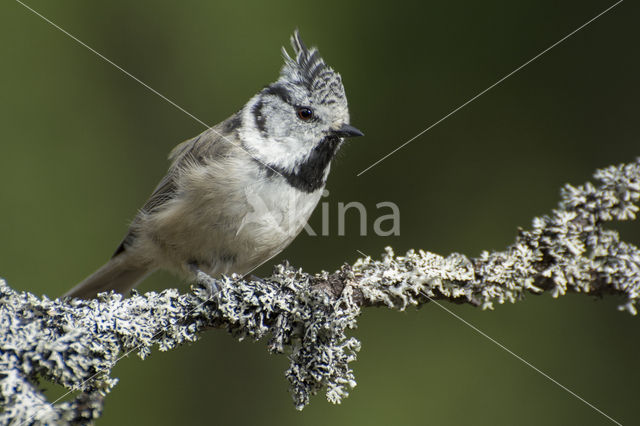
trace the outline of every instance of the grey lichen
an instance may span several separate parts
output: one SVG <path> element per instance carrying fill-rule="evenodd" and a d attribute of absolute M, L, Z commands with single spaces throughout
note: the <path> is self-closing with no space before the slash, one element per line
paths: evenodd
<path fill-rule="evenodd" d="M 383 305 L 398 309 L 427 302 L 431 299 L 446 299 L 459 303 L 468 303 L 485 308 L 493 308 L 494 302 L 502 303 L 520 301 L 527 292 L 538 293 L 548 291 L 556 298 L 568 291 L 595 295 L 618 294 L 626 297 L 626 303 L 619 308 L 635 315 L 640 294 L 640 250 L 634 245 L 621 241 L 618 232 L 602 227 L 606 221 L 635 219 L 640 197 L 640 159 L 633 163 L 598 170 L 594 176 L 603 183 L 597 188 L 589 183 L 579 187 L 567 185 L 561 191 L 561 202 L 551 215 L 533 219 L 532 230 L 519 230 L 515 243 L 502 252 L 483 252 L 479 258 L 471 259 L 455 253 L 446 258 L 429 252 L 411 250 L 404 256 L 395 256 L 390 247 L 381 261 L 375 261 L 368 257 L 357 261 L 350 270 L 366 304 Z"/>
<path fill-rule="evenodd" d="M 238 277 L 228 277 L 215 281 L 215 287 L 204 284 L 196 286 L 191 293 L 181 295 L 174 289 L 123 298 L 117 294 L 103 294 L 94 300 L 54 300 L 16 292 L 0 280 L 0 327 L 2 334 L 0 361 L 0 401 L 4 409 L 0 416 L 0 422 L 49 423 L 85 423 L 100 416 L 104 397 L 118 381 L 110 377 L 110 371 L 121 358 L 131 352 L 136 352 L 144 359 L 156 345 L 160 351 L 170 350 L 184 343 L 196 341 L 201 331 L 210 328 L 224 328 L 240 339 L 248 337 L 258 340 L 269 334 L 268 350 L 278 353 L 289 352 L 290 367 L 286 372 L 296 407 L 302 409 L 308 402 L 310 396 L 326 386 L 329 401 L 339 402 L 356 383 L 348 363 L 354 359 L 360 343 L 345 335 L 346 328 L 353 327 L 360 309 L 353 301 L 348 290 L 336 299 L 310 285 L 310 276 L 285 265 L 279 265 L 269 280 L 244 281 Z M 50 406 L 34 386 L 42 379 L 59 384 L 70 390 L 80 390 L 75 400 Z"/>
<path fill-rule="evenodd" d="M 347 329 L 354 327 L 362 306 L 385 306 L 401 310 L 437 299 L 489 308 L 494 304 L 521 300 L 528 291 L 537 294 L 548 291 L 556 298 L 568 292 L 599 295 L 620 294 L 626 298 L 623 308 L 635 315 L 640 294 L 640 252 L 637 247 L 621 241 L 617 232 L 602 228 L 606 221 L 635 219 L 640 197 L 640 160 L 633 163 L 599 170 L 595 175 L 602 185 L 565 186 L 559 207 L 550 215 L 534 219 L 531 231 L 520 230 L 514 244 L 502 252 L 482 253 L 479 258 L 471 259 L 457 253 L 446 257 L 423 251 L 409 251 L 405 256 L 396 256 L 389 247 L 380 261 L 366 257 L 333 273 L 308 274 L 285 265 L 277 265 L 272 276 L 264 280 L 246 280 L 236 276 L 218 280 L 204 279 L 185 295 L 173 289 L 141 295 L 135 292 L 128 298 L 115 294 L 103 294 L 94 300 L 55 300 L 13 290 L 0 280 L 0 403 L 0 422 L 18 424 L 87 423 L 100 416 L 104 397 L 118 381 L 110 376 L 112 367 L 124 356 L 134 351 L 144 358 L 154 346 L 163 351 L 197 340 L 203 330 L 222 327 L 238 338 L 268 339 L 267 347 L 270 352 L 289 354 L 290 366 L 286 373 L 296 407 L 302 409 L 311 396 L 324 388 L 330 402 L 339 403 L 356 384 L 350 365 L 361 345 L 355 338 L 347 336 Z M 54 382 L 77 392 L 70 401 L 49 403 L 38 388 L 40 381 Z"/>

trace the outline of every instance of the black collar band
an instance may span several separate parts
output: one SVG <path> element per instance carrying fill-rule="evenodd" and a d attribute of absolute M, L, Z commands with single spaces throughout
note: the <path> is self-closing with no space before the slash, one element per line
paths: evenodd
<path fill-rule="evenodd" d="M 273 176 L 276 172 L 286 179 L 288 184 L 297 189 L 307 193 L 311 193 L 321 188 L 325 185 L 325 172 L 331 161 L 335 155 L 341 144 L 341 138 L 331 135 L 325 137 L 313 150 L 306 161 L 300 164 L 296 172 L 287 171 L 279 166 L 273 165 L 265 165 L 256 160 L 261 167 L 265 169 L 268 177 Z"/>

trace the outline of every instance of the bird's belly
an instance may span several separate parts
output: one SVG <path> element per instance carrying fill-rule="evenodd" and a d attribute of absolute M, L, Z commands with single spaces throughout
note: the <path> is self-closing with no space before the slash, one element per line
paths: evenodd
<path fill-rule="evenodd" d="M 311 215 L 317 204 L 322 193 L 322 189 L 309 193 L 302 192 L 288 185 L 284 185 L 271 182 L 263 182 L 259 184 L 247 186 L 245 192 L 247 208 L 231 245 L 237 244 L 246 249 L 247 259 L 244 265 L 237 265 L 242 271 L 252 269 L 276 255 L 289 245 L 301 231 Z"/>
<path fill-rule="evenodd" d="M 285 184 L 267 179 L 225 188 L 225 199 L 219 196 L 203 197 L 201 191 L 197 191 L 198 196 L 186 194 L 184 200 L 176 200 L 163 212 L 156 216 L 156 231 L 152 238 L 157 249 L 162 252 L 160 267 L 191 275 L 190 264 L 197 264 L 199 268 L 214 276 L 233 273 L 246 274 L 279 253 L 290 244 L 303 228 L 318 202 L 322 193 L 322 188 L 312 193 L 305 193 Z"/>

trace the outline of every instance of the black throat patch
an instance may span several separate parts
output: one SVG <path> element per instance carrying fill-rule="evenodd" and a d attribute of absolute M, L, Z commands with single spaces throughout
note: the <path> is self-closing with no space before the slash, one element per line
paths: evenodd
<path fill-rule="evenodd" d="M 324 178 L 325 171 L 331 161 L 335 155 L 341 144 L 341 138 L 334 136 L 326 136 L 313 150 L 306 161 L 299 166 L 296 172 L 287 171 L 278 166 L 272 165 L 266 166 L 258 162 L 265 170 L 268 177 L 274 176 L 276 172 L 286 179 L 288 184 L 297 189 L 307 193 L 311 193 L 323 187 L 325 183 Z"/>

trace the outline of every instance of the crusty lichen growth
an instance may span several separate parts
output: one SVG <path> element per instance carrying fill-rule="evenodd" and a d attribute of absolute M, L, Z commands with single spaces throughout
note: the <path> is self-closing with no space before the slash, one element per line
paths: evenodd
<path fill-rule="evenodd" d="M 0 280 L 0 327 L 3 331 L 0 356 L 0 400 L 4 409 L 0 416 L 0 422 L 15 421 L 46 424 L 67 422 L 84 424 L 100 416 L 103 398 L 117 382 L 109 376 L 111 369 L 122 356 L 135 351 L 143 358 L 156 346 L 163 351 L 197 339 L 200 331 L 209 328 L 225 328 L 238 338 L 250 337 L 257 340 L 269 335 L 268 350 L 279 353 L 289 352 L 290 366 L 286 373 L 296 406 L 300 409 L 309 402 L 309 396 L 326 386 L 328 400 L 338 404 L 356 382 L 348 365 L 354 358 L 360 342 L 345 335 L 345 328 L 353 327 L 360 309 L 353 301 L 347 288 L 337 300 L 310 286 L 308 275 L 282 264 L 276 268 L 270 280 L 244 281 L 234 276 L 215 281 L 218 290 L 206 285 L 196 286 L 191 293 L 181 295 L 174 289 L 123 298 L 117 294 L 103 294 L 94 300 L 52 300 L 14 291 Z M 50 405 L 34 387 L 40 379 L 52 381 L 72 390 L 81 391 L 74 401 Z"/>
<path fill-rule="evenodd" d="M 597 188 L 589 184 L 579 187 L 565 186 L 559 207 L 549 216 L 534 219 L 532 230 L 520 231 L 514 244 L 502 252 L 484 253 L 474 260 L 457 253 L 446 257 L 422 251 L 412 251 L 397 257 L 390 248 L 379 262 L 367 257 L 334 273 L 308 274 L 285 265 L 277 266 L 269 279 L 249 281 L 236 277 L 226 277 L 220 280 L 204 279 L 187 295 L 170 288 L 160 293 L 134 294 L 127 298 L 114 294 L 103 294 L 94 300 L 52 300 L 14 291 L 0 279 L 0 404 L 0 422 L 22 424 L 89 423 L 100 415 L 104 398 L 118 381 L 109 375 L 116 362 L 129 352 L 137 352 L 143 359 L 156 346 L 161 350 L 170 350 L 184 343 L 196 341 L 201 331 L 211 328 L 225 328 L 238 338 L 268 339 L 268 351 L 289 354 L 290 366 L 286 373 L 296 407 L 303 408 L 312 395 L 325 387 L 329 401 L 339 403 L 356 384 L 349 363 L 354 360 L 361 343 L 346 334 L 346 330 L 354 327 L 361 308 L 373 305 L 401 309 L 438 298 L 492 309 L 493 304 L 521 300 L 527 292 L 540 293 L 549 291 L 555 298 L 569 291 L 587 294 L 621 294 L 627 298 L 622 308 L 634 314 L 640 295 L 640 253 L 637 247 L 621 241 L 617 233 L 603 228 L 605 221 L 635 219 L 640 195 L 640 162 L 635 163 L 599 170 L 595 176 L 603 183 Z M 38 388 L 38 380 L 47 380 L 77 391 L 74 399 L 50 405 Z"/>
<path fill-rule="evenodd" d="M 539 293 L 550 291 L 554 298 L 563 295 L 568 291 L 592 294 L 613 293 L 623 295 L 627 300 L 620 308 L 636 315 L 640 289 L 640 251 L 636 246 L 622 241 L 616 231 L 604 229 L 603 225 L 605 221 L 635 219 L 640 197 L 640 158 L 634 163 L 610 167 L 596 171 L 595 177 L 603 183 L 597 188 L 589 183 L 579 187 L 567 185 L 562 189 L 560 206 L 549 216 L 534 219 L 532 229 L 528 231 L 520 230 L 515 243 L 502 252 L 483 252 L 479 258 L 471 259 L 455 253 L 446 258 L 429 252 L 411 250 L 404 256 L 395 256 L 390 247 L 381 261 L 375 261 L 368 257 L 357 261 L 350 269 L 366 304 L 382 304 L 399 309 L 426 302 L 430 299 L 447 299 L 461 303 L 469 303 L 486 308 L 493 308 L 493 303 L 515 302 L 522 299 L 527 292 Z"/>

